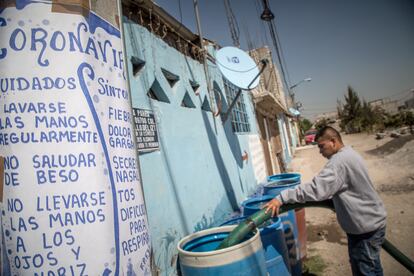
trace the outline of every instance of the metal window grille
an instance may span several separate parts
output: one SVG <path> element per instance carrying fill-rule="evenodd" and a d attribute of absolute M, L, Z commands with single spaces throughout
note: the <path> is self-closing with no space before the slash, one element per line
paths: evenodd
<path fill-rule="evenodd" d="M 243 95 L 241 95 L 235 105 L 231 113 L 231 118 L 232 128 L 235 133 L 243 133 L 250 132 L 250 126 L 248 118 L 248 115 L 246 111 L 246 104 L 245 106 Z M 237 93 L 239 89 L 227 80 L 223 78 L 226 95 L 228 105 L 230 105 Z"/>

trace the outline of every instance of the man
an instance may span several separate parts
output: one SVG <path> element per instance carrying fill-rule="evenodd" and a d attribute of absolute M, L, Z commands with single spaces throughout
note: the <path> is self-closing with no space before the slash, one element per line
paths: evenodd
<path fill-rule="evenodd" d="M 375 190 L 370 179 L 362 157 L 350 147 L 343 144 L 340 134 L 333 128 L 328 126 L 319 130 L 315 138 L 321 154 L 328 159 L 327 164 L 311 182 L 296 186 L 296 188 L 284 190 L 275 198 L 265 205 L 266 212 L 271 211 L 273 216 L 278 215 L 280 206 L 289 203 L 303 203 L 309 201 L 320 201 L 332 198 L 339 224 L 347 234 L 348 240 L 348 251 L 353 275 L 383 275 L 380 259 L 380 250 L 385 237 L 386 215 L 384 205 Z"/>

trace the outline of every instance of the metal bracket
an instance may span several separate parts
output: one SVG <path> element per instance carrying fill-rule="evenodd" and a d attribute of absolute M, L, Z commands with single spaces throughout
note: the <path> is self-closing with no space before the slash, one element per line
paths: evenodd
<path fill-rule="evenodd" d="M 225 114 L 222 116 L 222 120 L 223 124 L 226 122 L 230 114 L 242 92 L 242 89 L 239 89 L 239 90 L 234 98 Z M 263 72 L 265 68 L 268 64 L 268 60 L 266 59 L 262 59 L 261 61 L 262 67 L 259 72 L 255 77 L 250 83 L 248 86 L 248 91 L 250 87 Z"/>

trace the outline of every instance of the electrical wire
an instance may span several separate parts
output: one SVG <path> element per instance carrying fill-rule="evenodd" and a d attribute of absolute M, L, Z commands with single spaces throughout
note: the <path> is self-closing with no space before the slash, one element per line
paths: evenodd
<path fill-rule="evenodd" d="M 240 43 L 239 39 L 240 33 L 239 27 L 237 21 L 237 20 L 231 7 L 230 0 L 223 0 L 225 6 L 226 14 L 228 22 L 233 43 L 236 47 L 240 47 Z"/>
<path fill-rule="evenodd" d="M 255 47 L 251 38 L 249 30 L 245 22 L 245 21 L 242 22 L 243 26 L 243 31 L 245 35 L 246 40 L 248 48 L 249 51 L 253 50 Z"/>
<path fill-rule="evenodd" d="M 290 78 L 287 69 L 286 61 L 285 60 L 281 46 L 279 37 L 278 35 L 276 26 L 274 22 L 274 19 L 271 20 L 267 22 L 267 23 L 269 30 L 270 35 L 273 45 L 274 51 L 275 49 L 278 64 L 282 74 L 282 80 L 286 86 L 287 90 L 289 90 L 290 84 Z M 264 6 L 263 4 L 260 0 L 256 0 L 259 4 L 264 10 Z M 269 4 L 268 0 L 264 0 L 262 1 L 267 1 L 268 5 L 270 5 Z"/>
<path fill-rule="evenodd" d="M 283 51 L 283 48 L 281 44 L 280 40 L 274 20 L 270 21 L 272 22 L 276 37 L 276 40 L 279 44 L 279 48 L 281 55 L 282 61 L 286 70 L 287 80 L 290 86 L 291 83 L 290 78 L 289 72 L 287 66 L 287 65 Z"/>
<path fill-rule="evenodd" d="M 260 9 L 261 3 L 259 1 L 261 0 L 258 0 L 254 1 L 256 11 L 256 15 L 257 15 L 259 19 L 261 15 Z M 260 32 L 260 34 L 264 35 L 264 41 L 262 35 L 262 41 L 264 45 L 268 45 L 270 44 L 267 36 L 267 32 L 266 31 L 264 32 Z M 260 24 L 263 29 L 265 29 L 265 24 L 261 19 Z"/>
<path fill-rule="evenodd" d="M 286 84 L 287 89 L 289 89 L 289 85 L 290 86 L 287 81 L 287 77 L 285 69 L 282 61 L 281 52 L 280 52 L 278 43 L 274 28 L 274 25 L 271 23 L 273 22 L 268 22 L 269 31 L 270 33 L 273 44 L 274 47 L 276 52 L 277 58 L 282 74 L 284 83 Z"/>
<path fill-rule="evenodd" d="M 182 15 L 182 11 L 181 0 L 178 0 L 178 6 L 180 18 L 180 25 L 178 29 L 177 28 L 176 33 L 178 33 L 182 27 L 183 23 L 182 25 L 182 20 L 183 16 Z"/>

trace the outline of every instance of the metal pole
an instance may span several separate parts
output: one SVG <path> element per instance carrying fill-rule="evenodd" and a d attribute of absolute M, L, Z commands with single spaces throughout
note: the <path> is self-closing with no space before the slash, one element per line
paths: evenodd
<path fill-rule="evenodd" d="M 195 14 L 198 32 L 200 41 L 200 45 L 202 50 L 203 56 L 203 64 L 207 85 L 207 90 L 209 94 L 210 101 L 210 105 L 214 104 L 215 103 L 214 94 L 210 91 L 212 91 L 211 86 L 210 79 L 207 62 L 207 51 L 204 47 L 204 40 L 202 34 L 200 19 L 198 5 L 198 0 L 193 0 Z"/>

